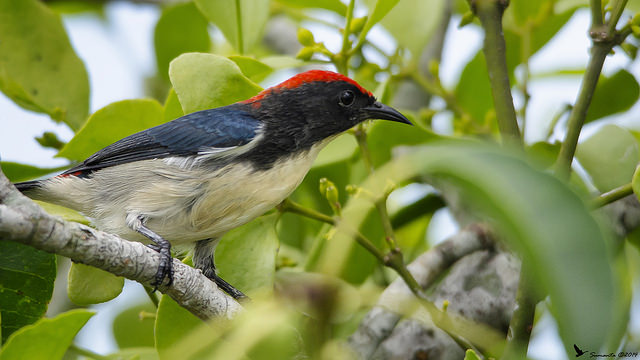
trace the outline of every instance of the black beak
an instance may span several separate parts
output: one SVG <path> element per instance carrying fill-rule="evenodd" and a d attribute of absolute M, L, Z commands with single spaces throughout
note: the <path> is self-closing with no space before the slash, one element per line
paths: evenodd
<path fill-rule="evenodd" d="M 413 125 L 406 117 L 399 112 L 393 108 L 376 101 L 372 104 L 362 109 L 367 119 L 380 119 L 394 121 L 404 123 L 409 125 Z"/>

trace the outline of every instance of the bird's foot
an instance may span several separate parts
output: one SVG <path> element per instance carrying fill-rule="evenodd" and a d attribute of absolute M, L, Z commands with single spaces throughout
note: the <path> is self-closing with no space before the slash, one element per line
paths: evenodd
<path fill-rule="evenodd" d="M 165 242 L 157 245 L 149 246 L 149 247 L 160 253 L 160 262 L 156 273 L 154 282 L 150 285 L 154 285 L 154 291 L 157 290 L 157 287 L 162 284 L 165 278 L 168 278 L 168 283 L 165 285 L 170 286 L 173 282 L 173 277 L 174 273 L 173 266 L 173 259 L 171 255 L 169 242 L 165 240 Z"/>
<path fill-rule="evenodd" d="M 235 299 L 241 301 L 248 300 L 249 298 L 243 293 L 239 290 L 234 287 L 216 274 L 217 275 L 214 275 L 212 279 L 217 285 L 220 288 Z"/>

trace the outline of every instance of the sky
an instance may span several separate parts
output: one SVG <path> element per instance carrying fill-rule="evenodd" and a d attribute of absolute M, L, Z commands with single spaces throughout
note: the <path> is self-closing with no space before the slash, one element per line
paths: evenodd
<path fill-rule="evenodd" d="M 114 2 L 107 5 L 105 19 L 98 21 L 92 16 L 71 16 L 64 19 L 72 44 L 87 67 L 91 86 L 91 113 L 117 100 L 144 97 L 144 78 L 156 72 L 153 48 L 153 29 L 160 13 L 153 6 L 123 2 Z M 70 140 L 73 134 L 65 125 L 53 123 L 47 116 L 23 110 L 0 93 L 0 156 L 3 161 L 13 161 L 46 167 L 65 165 L 66 161 L 54 157 L 56 151 L 42 148 L 33 138 L 51 130 L 64 140 Z M 576 14 L 558 36 L 531 60 L 531 73 L 535 75 L 557 69 L 568 69 L 584 67 L 588 56 L 589 40 L 586 34 L 589 24 L 588 12 L 582 11 Z M 134 283 L 128 282 L 124 294 L 114 301 L 94 307 L 99 311 L 77 338 L 80 345 L 104 354 L 115 350 L 115 341 L 103 335 L 110 332 L 110 322 L 114 315 L 136 299 L 145 300 L 145 293 Z M 527 119 L 550 119 L 564 103 L 573 103 L 579 84 L 579 77 L 569 76 L 561 80 L 533 79 L 530 84 L 531 100 Z M 450 26 L 446 43 L 456 45 L 445 47 L 440 72 L 445 87 L 452 87 L 457 81 L 461 69 L 481 45 L 481 34 L 475 26 L 469 26 L 459 29 L 455 20 Z M 537 359 L 565 359 L 564 351 L 554 331 L 553 319 L 546 314 L 538 323 L 530 349 L 530 357 Z M 433 218 L 429 237 L 440 241 L 456 230 L 448 212 L 439 212 Z M 609 75 L 630 62 L 624 55 L 617 53 L 606 60 L 604 73 Z M 321 26 L 310 26 L 317 40 L 331 43 L 339 40 L 335 33 Z M 640 104 L 632 112 L 636 117 L 616 117 L 616 123 L 640 130 Z M 543 138 L 540 122 L 530 121 L 526 132 L 529 143 Z M 441 132 L 449 131 L 446 116 L 434 118 L 434 127 Z M 636 331 L 640 331 L 640 314 L 636 310 L 632 314 Z M 630 71 L 640 80 L 640 62 L 636 62 Z M 372 36 L 391 39 L 380 29 L 375 27 Z M 267 79 L 263 86 L 272 85 L 283 79 L 277 76 Z M 598 125 L 587 126 L 584 137 L 589 136 Z M 634 309 L 640 309 L 637 296 Z"/>

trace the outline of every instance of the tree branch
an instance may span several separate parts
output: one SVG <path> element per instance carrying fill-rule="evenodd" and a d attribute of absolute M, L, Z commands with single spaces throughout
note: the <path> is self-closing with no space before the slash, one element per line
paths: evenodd
<path fill-rule="evenodd" d="M 159 254 L 141 243 L 125 240 L 115 235 L 96 230 L 84 225 L 66 221 L 50 215 L 37 205 L 18 192 L 0 170 L 0 241 L 13 241 L 22 243 L 44 251 L 68 257 L 75 262 L 90 265 L 148 286 L 153 282 L 160 259 Z M 232 298 L 218 288 L 215 283 L 206 278 L 200 271 L 174 259 L 173 261 L 174 275 L 172 286 L 159 285 L 158 289 L 169 296 L 182 306 L 203 320 L 218 317 L 231 318 L 243 308 Z"/>

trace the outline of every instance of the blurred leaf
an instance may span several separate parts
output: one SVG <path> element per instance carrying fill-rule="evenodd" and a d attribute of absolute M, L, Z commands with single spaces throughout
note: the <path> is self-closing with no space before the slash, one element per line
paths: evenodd
<path fill-rule="evenodd" d="M 184 115 L 183 111 L 175 90 L 171 88 L 168 95 L 164 105 L 163 113 L 164 123 L 178 118 Z"/>
<path fill-rule="evenodd" d="M 373 194 L 380 194 L 390 181 L 397 184 L 420 175 L 457 185 L 461 198 L 473 209 L 491 219 L 505 240 L 517 250 L 534 271 L 534 282 L 539 290 L 549 294 L 561 337 L 565 342 L 568 351 L 572 350 L 571 344 L 578 343 L 588 348 L 598 348 L 607 340 L 602 337 L 618 326 L 620 307 L 620 279 L 615 276 L 610 265 L 608 242 L 586 205 L 572 190 L 551 175 L 535 170 L 523 161 L 497 148 L 459 142 L 445 142 L 424 147 L 379 169 L 362 186 Z M 339 274 L 348 263 L 347 256 L 354 243 L 347 234 L 350 228 L 359 228 L 373 205 L 370 198 L 356 197 L 343 209 L 344 222 L 338 227 L 336 235 L 327 245 L 319 265 L 324 272 Z"/>
<path fill-rule="evenodd" d="M 241 54 L 243 54 L 251 50 L 253 46 L 261 37 L 264 28 L 269 16 L 270 4 L 270 0 L 237 0 L 233 1 L 203 0 L 195 0 L 195 2 L 201 12 L 213 23 L 220 29 L 229 43 Z"/>
<path fill-rule="evenodd" d="M 313 164 L 313 167 L 322 167 L 330 164 L 347 160 L 353 158 L 358 148 L 357 143 L 353 135 L 346 133 L 339 136 L 328 144 L 325 148 L 321 150 Z"/>
<path fill-rule="evenodd" d="M 586 116 L 585 123 L 607 116 L 627 110 L 637 102 L 640 94 L 640 87 L 634 76 L 626 70 L 620 70 L 610 77 L 604 77 L 599 80 Z"/>
<path fill-rule="evenodd" d="M 95 267 L 78 263 L 72 263 L 69 271 L 68 278 L 67 294 L 72 302 L 78 305 L 87 305 L 105 302 L 113 299 L 121 293 L 124 285 L 124 278 L 115 275 Z"/>
<path fill-rule="evenodd" d="M 204 324 L 201 320 L 184 308 L 179 305 L 167 295 L 162 295 L 158 308 L 154 329 L 155 339 L 155 345 L 159 355 L 160 359 L 176 359 L 170 355 L 170 348 L 184 340 L 189 334 L 193 330 Z"/>
<path fill-rule="evenodd" d="M 433 33 L 440 25 L 443 19 L 444 12 L 443 10 L 444 6 L 448 0 L 404 0 L 399 2 L 396 1 L 397 5 L 381 20 L 381 24 L 391 33 L 401 46 L 408 48 L 416 59 L 420 56 L 424 47 L 431 37 Z M 372 3 L 372 0 L 368 0 L 368 4 Z"/>
<path fill-rule="evenodd" d="M 52 132 L 46 131 L 39 137 L 34 138 L 42 147 L 55 149 L 56 150 L 60 150 L 66 143 L 58 138 L 56 134 Z"/>
<path fill-rule="evenodd" d="M 75 210 L 70 209 L 66 207 L 58 205 L 35 200 L 34 202 L 44 209 L 48 214 L 53 215 L 60 217 L 64 220 L 71 221 L 87 225 L 91 222 L 81 214 Z"/>
<path fill-rule="evenodd" d="M 168 70 L 171 60 L 183 53 L 190 52 L 206 52 L 209 50 L 211 43 L 208 32 L 208 22 L 198 10 L 193 2 L 187 2 L 183 3 L 176 3 L 164 8 L 155 28 L 154 37 L 154 43 L 158 73 L 165 79 L 169 80 Z"/>
<path fill-rule="evenodd" d="M 552 144 L 544 141 L 540 141 L 530 145 L 525 148 L 527 154 L 530 161 L 540 169 L 548 169 L 555 163 L 560 151 L 561 143 L 557 142 Z"/>
<path fill-rule="evenodd" d="M 283 5 L 288 7 L 301 8 L 313 8 L 324 9 L 332 11 L 342 16 L 345 16 L 347 7 L 339 0 L 276 0 Z"/>
<path fill-rule="evenodd" d="M 29 180 L 40 177 L 63 170 L 69 167 L 69 166 L 56 167 L 52 168 L 42 168 L 30 165 L 23 164 L 12 162 L 1 162 L 0 164 L 2 171 L 7 177 L 10 181 L 14 183 Z"/>
<path fill-rule="evenodd" d="M 235 55 L 233 56 L 229 56 L 229 59 L 235 62 L 240 68 L 243 74 L 247 77 L 252 81 L 257 83 L 265 79 L 273 70 L 271 67 L 256 59 L 246 56 L 241 56 Z"/>
<path fill-rule="evenodd" d="M 277 70 L 282 69 L 292 68 L 304 66 L 307 63 L 293 57 L 285 56 L 270 56 L 259 59 L 261 62 L 270 67 Z"/>
<path fill-rule="evenodd" d="M 240 68 L 232 61 L 225 57 L 211 54 L 189 53 L 180 56 L 171 62 L 169 72 L 170 77 L 185 114 L 200 110 L 215 108 L 227 105 L 250 98 L 262 89 L 242 74 Z"/>
<path fill-rule="evenodd" d="M 414 126 L 403 125 L 388 121 L 379 120 L 374 122 L 369 130 L 367 136 L 369 148 L 374 166 L 377 167 L 387 162 L 391 159 L 392 149 L 397 146 L 404 145 L 417 145 L 436 140 L 441 140 L 443 137 L 425 129 Z"/>
<path fill-rule="evenodd" d="M 55 360 L 62 359 L 67 349 L 71 344 L 74 338 L 78 332 L 93 315 L 93 312 L 82 309 L 76 309 L 61 314 L 51 319 L 44 318 L 32 325 L 27 326 L 15 332 L 3 346 L 0 352 L 0 359 L 5 360 L 40 359 Z"/>
<path fill-rule="evenodd" d="M 154 330 L 155 318 L 151 317 L 141 317 L 140 312 L 147 312 L 155 315 L 157 309 L 148 300 L 146 302 L 132 306 L 120 312 L 113 321 L 113 334 L 117 344 L 120 349 L 138 347 L 151 347 L 157 359 L 157 352 L 153 349 L 154 343 Z"/>
<path fill-rule="evenodd" d="M 459 104 L 465 111 L 469 113 L 476 123 L 483 123 L 486 113 L 493 108 L 493 100 L 487 71 L 486 62 L 482 50 L 479 50 L 469 63 L 467 63 L 460 76 L 460 80 L 455 91 L 455 96 Z"/>
<path fill-rule="evenodd" d="M 15 331 L 26 325 L 34 323 L 45 314 L 48 304 L 51 299 L 56 275 L 56 259 L 54 255 L 20 243 L 5 241 L 0 241 L 0 306 L 2 343 Z"/>
<path fill-rule="evenodd" d="M 373 5 L 372 0 L 367 3 L 370 10 L 367 20 L 361 32 L 366 35 L 372 27 L 379 22 L 398 4 L 399 0 L 376 0 L 375 5 Z"/>
<path fill-rule="evenodd" d="M 275 223 L 279 214 L 276 213 L 260 217 L 238 228 L 232 230 L 223 236 L 215 251 L 215 263 L 221 277 L 241 291 L 250 296 L 252 292 L 260 290 L 272 290 L 274 281 L 276 256 L 279 243 L 275 230 Z"/>
<path fill-rule="evenodd" d="M 278 296 L 282 298 L 287 306 L 295 309 L 299 312 L 316 319 L 328 320 L 334 323 L 339 323 L 348 320 L 357 309 L 361 306 L 360 295 L 355 287 L 337 278 L 327 276 L 323 274 L 306 272 L 292 271 L 279 271 L 276 275 L 276 287 L 278 290 Z M 326 307 L 331 305 L 323 301 L 323 293 L 333 293 L 335 298 L 331 309 L 326 309 Z M 324 318 L 328 315 L 330 319 Z"/>
<path fill-rule="evenodd" d="M 117 352 L 107 355 L 107 359 L 120 360 L 159 360 L 160 358 L 157 351 L 154 347 L 131 347 L 122 349 Z"/>
<path fill-rule="evenodd" d="M 163 123 L 163 108 L 157 101 L 149 99 L 136 99 L 134 100 L 124 100 L 112 103 L 93 113 L 85 124 L 56 156 L 81 161 L 103 148 L 127 136 Z"/>
<path fill-rule="evenodd" d="M 190 333 L 186 341 L 177 342 L 165 352 L 160 353 L 162 359 L 223 359 L 227 360 L 238 359 L 266 360 L 277 359 L 295 359 L 300 353 L 300 335 L 294 327 L 300 322 L 299 317 L 290 309 L 280 306 L 275 302 L 268 299 L 252 302 L 244 311 L 234 318 L 233 322 L 215 321 L 211 326 L 204 324 Z M 176 336 L 182 335 L 176 332 Z"/>
<path fill-rule="evenodd" d="M 640 155 L 637 142 L 633 136 L 628 131 L 613 124 L 608 124 L 599 129 L 597 132 L 583 142 L 579 143 L 576 152 L 576 157 L 589 175 L 597 189 L 604 192 L 629 183 L 633 175 L 634 171 L 640 160 Z"/>
<path fill-rule="evenodd" d="M 0 90 L 20 106 L 28 110 L 46 113 L 57 121 L 62 121 L 75 130 L 79 129 L 86 119 L 89 107 L 89 85 L 88 76 L 83 63 L 77 56 L 70 43 L 59 15 L 54 13 L 38 0 L 0 0 L 0 64 Z"/>
<path fill-rule="evenodd" d="M 516 23 L 520 26 L 524 24 L 528 21 L 536 19 L 539 15 L 541 11 L 545 8 L 545 3 L 552 3 L 552 0 L 529 0 L 527 1 L 515 1 L 511 3 L 507 11 L 511 11 L 514 16 Z"/>

